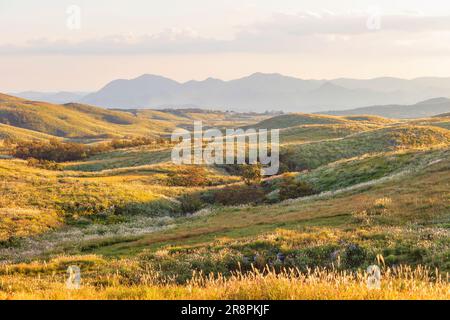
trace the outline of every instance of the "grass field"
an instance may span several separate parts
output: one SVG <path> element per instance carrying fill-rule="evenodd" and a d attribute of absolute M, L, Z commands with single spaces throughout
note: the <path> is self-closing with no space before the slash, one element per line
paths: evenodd
<path fill-rule="evenodd" d="M 381 299 L 449 299 L 450 245 L 450 133 L 445 116 L 401 122 L 372 116 L 343 117 L 297 114 L 275 116 L 198 111 L 108 110 L 74 104 L 62 106 L 32 102 L 1 94 L 0 99 L 0 252 L 0 299 Z M 106 151 L 79 161 L 60 163 L 58 169 L 45 169 L 25 160 L 14 159 L 8 153 L 13 146 L 4 143 L 5 139 L 34 141 L 55 138 L 89 144 L 118 137 L 167 135 L 175 127 L 190 128 L 193 120 L 202 120 L 206 126 L 281 129 L 281 163 L 288 173 L 264 179 L 260 184 L 246 187 L 238 173 L 225 167 L 205 166 L 197 170 L 189 166 L 178 166 L 170 163 L 170 145 L 148 145 Z M 287 176 L 311 186 L 315 194 L 281 201 L 283 184 Z M 214 201 L 215 195 L 226 192 L 229 187 L 242 188 L 238 197 L 251 199 L 243 204 L 226 206 Z M 65 289 L 66 268 L 75 264 L 81 268 L 83 282 L 80 290 Z M 382 269 L 381 290 L 368 290 L 365 269 L 375 263 Z M 178 184 L 174 177 L 188 177 L 192 171 L 201 177 L 201 183 L 189 185 Z"/>
<path fill-rule="evenodd" d="M 162 283 L 154 279 L 155 275 L 151 270 L 136 270 L 136 278 L 124 276 L 122 270 L 136 269 L 134 261 L 122 261 L 109 264 L 110 275 L 105 275 L 104 271 L 106 262 L 89 256 L 86 261 L 92 261 L 90 274 L 82 280 L 82 287 L 78 290 L 67 290 L 64 285 L 64 268 L 70 261 L 62 259 L 53 271 L 51 276 L 32 277 L 33 267 L 37 274 L 48 273 L 48 269 L 55 268 L 54 263 L 44 266 L 35 264 L 27 270 L 15 271 L 2 270 L 0 299 L 45 299 L 49 300 L 80 299 L 102 299 L 115 300 L 119 299 L 198 300 L 208 299 L 233 300 L 290 300 L 294 299 L 309 300 L 320 299 L 324 300 L 403 299 L 439 299 L 446 300 L 450 298 L 448 279 L 438 276 L 431 276 L 429 270 L 421 268 L 413 269 L 407 268 L 383 269 L 383 284 L 379 290 L 369 289 L 366 284 L 367 275 L 361 272 L 353 273 L 317 269 L 304 273 L 294 269 L 278 272 L 268 269 L 262 272 L 256 271 L 247 273 L 237 272 L 231 277 L 196 275 L 186 286 L 168 282 Z M 79 263 L 81 259 L 75 259 L 71 263 Z M 14 266 L 10 269 L 21 269 L 21 266 Z"/>

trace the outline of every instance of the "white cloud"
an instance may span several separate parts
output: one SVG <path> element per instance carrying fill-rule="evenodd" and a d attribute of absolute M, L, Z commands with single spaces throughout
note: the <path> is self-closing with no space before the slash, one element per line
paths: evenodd
<path fill-rule="evenodd" d="M 373 49 L 384 51 L 416 53 L 439 54 L 444 50 L 448 53 L 448 46 L 439 42 L 432 35 L 438 33 L 446 33 L 450 31 L 450 16 L 426 16 L 416 13 L 380 16 L 380 29 L 376 31 L 368 29 L 367 22 L 370 12 L 339 13 L 323 11 L 324 12 L 303 12 L 295 14 L 274 14 L 271 18 L 249 25 L 239 27 L 233 39 L 227 40 L 203 37 L 191 28 L 172 28 L 159 33 L 136 36 L 132 34 L 122 35 L 114 35 L 98 38 L 87 39 L 79 42 L 71 42 L 64 40 L 35 39 L 21 45 L 0 44 L 0 54 L 45 54 L 80 55 L 84 54 L 97 55 L 122 54 L 174 54 L 243 52 L 260 53 L 274 53 L 311 52 L 325 50 L 330 54 L 337 54 L 351 51 L 362 52 Z M 427 45 L 426 51 L 422 46 Z"/>

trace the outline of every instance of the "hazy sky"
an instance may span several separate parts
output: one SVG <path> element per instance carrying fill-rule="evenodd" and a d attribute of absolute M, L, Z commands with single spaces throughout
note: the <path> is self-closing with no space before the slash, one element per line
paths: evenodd
<path fill-rule="evenodd" d="M 92 91 L 98 89 L 111 80 L 119 78 L 133 78 L 145 73 L 159 74 L 181 81 L 211 77 L 226 79 L 237 78 L 255 72 L 275 72 L 305 78 L 316 78 L 397 76 L 407 78 L 422 76 L 450 76 L 450 0 L 390 0 L 380 1 L 350 0 L 166 0 L 162 1 L 144 0 L 0 0 L 0 93 L 27 90 L 53 91 L 64 90 Z"/>

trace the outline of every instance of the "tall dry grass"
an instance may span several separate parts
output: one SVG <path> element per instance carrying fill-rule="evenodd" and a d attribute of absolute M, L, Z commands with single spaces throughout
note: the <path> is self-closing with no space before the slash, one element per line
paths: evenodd
<path fill-rule="evenodd" d="M 119 273 L 109 275 L 104 279 L 87 279 L 79 290 L 72 290 L 66 289 L 63 280 L 53 276 L 49 278 L 42 278 L 38 275 L 33 277 L 21 275 L 6 275 L 0 276 L 0 299 L 201 299 L 261 299 L 265 300 L 280 299 L 300 299 L 304 300 L 323 299 L 329 300 L 356 299 L 450 299 L 450 285 L 448 275 L 441 275 L 422 267 L 414 269 L 407 267 L 400 267 L 393 269 L 387 268 L 382 270 L 381 289 L 369 289 L 366 283 L 367 276 L 365 272 L 349 272 L 332 270 L 316 269 L 303 273 L 295 269 L 285 270 L 279 274 L 267 268 L 262 272 L 256 270 L 246 273 L 238 272 L 229 277 L 195 274 L 192 279 L 185 285 L 180 285 L 169 282 L 155 282 L 151 272 L 140 277 L 141 283 L 133 285 L 124 285 Z"/>

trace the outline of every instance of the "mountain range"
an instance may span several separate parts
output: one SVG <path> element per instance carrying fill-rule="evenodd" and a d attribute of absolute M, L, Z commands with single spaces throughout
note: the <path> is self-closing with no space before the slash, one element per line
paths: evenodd
<path fill-rule="evenodd" d="M 418 78 L 410 80 L 387 77 L 362 80 L 342 78 L 330 80 L 307 80 L 276 74 L 255 73 L 249 76 L 238 79 L 227 81 L 211 78 L 201 81 L 192 80 L 185 82 L 178 82 L 168 78 L 156 75 L 146 74 L 133 79 L 120 79 L 112 81 L 99 90 L 83 96 L 79 93 L 64 93 L 41 94 L 33 92 L 14 94 L 17 96 L 29 99 L 57 103 L 78 102 L 102 107 L 127 109 L 152 108 L 175 108 L 194 107 L 223 110 L 263 112 L 267 110 L 280 110 L 288 112 L 318 112 L 342 110 L 377 105 L 411 105 L 418 102 L 438 97 L 450 97 L 450 78 Z"/>

